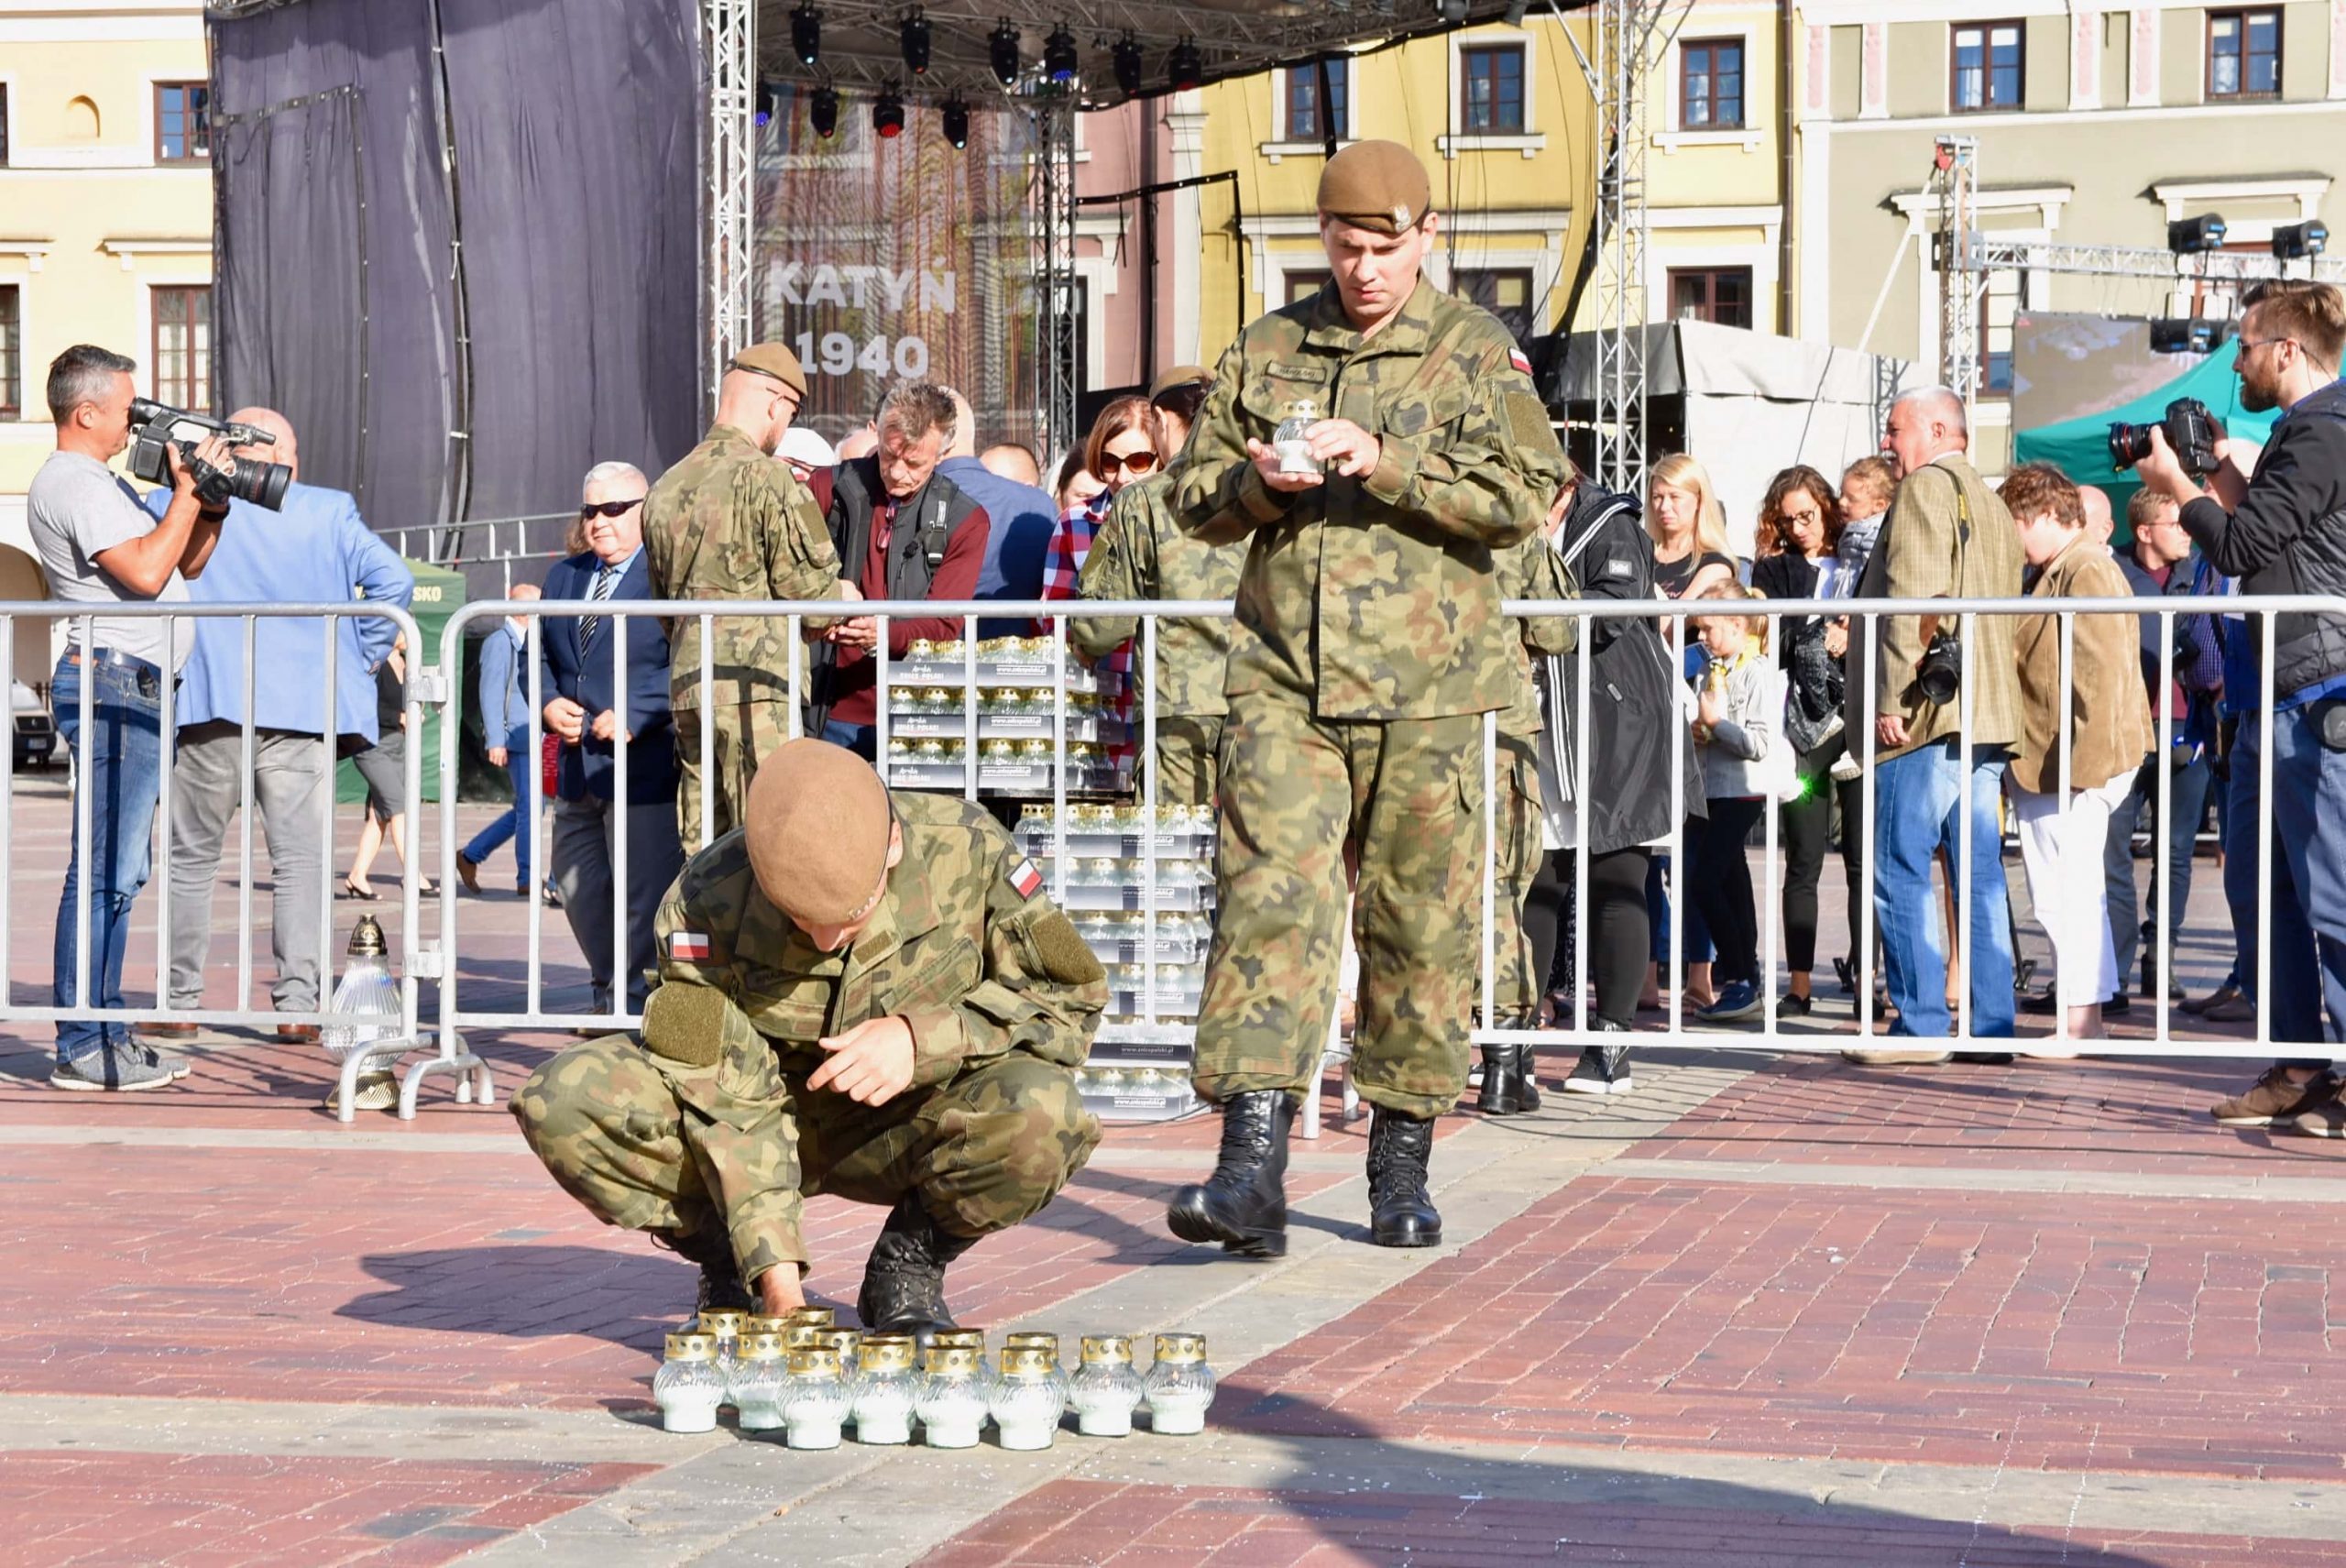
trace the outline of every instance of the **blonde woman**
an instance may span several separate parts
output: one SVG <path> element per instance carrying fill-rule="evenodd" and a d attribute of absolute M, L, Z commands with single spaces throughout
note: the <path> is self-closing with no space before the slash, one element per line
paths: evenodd
<path fill-rule="evenodd" d="M 1723 509 L 1705 466 L 1691 455 L 1674 453 L 1657 461 L 1650 473 L 1646 523 L 1655 549 L 1655 581 L 1664 597 L 1673 599 L 1694 599 L 1737 579 L 1737 564 L 1728 550 Z"/>

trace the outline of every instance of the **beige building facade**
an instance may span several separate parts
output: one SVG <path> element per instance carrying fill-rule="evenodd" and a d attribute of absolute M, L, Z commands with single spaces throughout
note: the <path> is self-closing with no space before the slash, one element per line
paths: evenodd
<path fill-rule="evenodd" d="M 0 543 L 25 545 L 24 491 L 54 444 L 42 390 L 49 361 L 74 343 L 96 343 L 137 358 L 141 393 L 206 410 L 212 405 L 211 295 L 213 192 L 209 162 L 208 64 L 201 0 L 150 0 L 145 4 L 67 3 L 63 0 L 0 0 Z"/>

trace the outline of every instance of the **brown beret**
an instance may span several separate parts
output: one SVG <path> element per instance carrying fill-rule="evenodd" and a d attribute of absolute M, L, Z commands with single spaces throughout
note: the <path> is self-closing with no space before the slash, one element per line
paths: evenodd
<path fill-rule="evenodd" d="M 752 345 L 739 352 L 729 364 L 728 368 L 747 371 L 774 378 L 795 389 L 803 399 L 807 393 L 807 382 L 800 361 L 789 346 L 780 342 L 766 342 Z"/>
<path fill-rule="evenodd" d="M 745 811 L 746 847 L 758 885 L 771 903 L 802 927 L 845 925 L 874 905 L 884 877 L 893 817 L 887 790 L 872 767 L 850 750 L 807 737 L 786 742 L 767 755 L 753 777 Z"/>
<path fill-rule="evenodd" d="M 1173 367 L 1159 374 L 1150 385 L 1148 396 L 1153 402 L 1178 389 L 1200 384 L 1211 384 L 1213 379 L 1212 371 L 1201 366 L 1186 365 Z"/>
<path fill-rule="evenodd" d="M 1318 213 L 1376 233 L 1398 236 L 1422 220 L 1431 203 L 1430 176 L 1420 159 L 1406 146 L 1388 140 L 1364 140 L 1342 148 L 1325 165 L 1318 186 Z"/>

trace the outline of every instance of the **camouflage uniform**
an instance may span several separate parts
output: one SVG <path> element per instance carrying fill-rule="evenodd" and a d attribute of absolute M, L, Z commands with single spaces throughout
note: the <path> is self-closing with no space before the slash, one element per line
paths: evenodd
<path fill-rule="evenodd" d="M 1120 490 L 1087 555 L 1079 581 L 1081 597 L 1097 600 L 1229 601 L 1235 595 L 1246 552 L 1236 544 L 1211 546 L 1183 533 L 1173 511 L 1172 478 L 1161 473 Z M 1135 641 L 1135 666 L 1138 682 L 1156 676 L 1157 799 L 1161 806 L 1210 806 L 1216 793 L 1217 758 L 1228 704 L 1223 693 L 1231 633 L 1227 620 L 1211 618 L 1158 620 L 1155 670 L 1144 667 L 1143 650 Z M 1088 658 L 1102 659 L 1141 632 L 1137 617 L 1100 617 L 1070 620 L 1069 641 Z"/>
<path fill-rule="evenodd" d="M 670 599 L 808 600 L 838 598 L 840 566 L 822 514 L 791 470 L 733 428 L 719 423 L 651 488 L 643 508 L 644 541 L 654 597 Z M 678 800 L 680 835 L 686 847 L 701 845 L 701 792 L 713 791 L 713 837 L 721 837 L 738 823 L 756 763 L 790 733 L 790 625 L 784 618 L 715 619 L 710 636 L 711 686 L 706 713 L 700 695 L 701 623 L 689 618 L 672 625 L 672 704 L 681 781 Z M 702 723 L 713 727 L 712 778 L 701 778 Z"/>
<path fill-rule="evenodd" d="M 1230 707 L 1222 757 L 1218 917 L 1198 1032 L 1197 1080 L 1210 1099 L 1271 1089 L 1307 1092 L 1324 1043 L 1336 980 L 1347 839 L 1359 850 L 1355 934 L 1364 962 L 1353 1076 L 1370 1102 L 1418 1119 L 1450 1110 L 1464 1085 L 1478 923 L 1461 916 L 1479 892 L 1483 802 L 1481 714 L 1505 705 L 1521 638 L 1501 617 L 1492 553 L 1530 535 L 1562 478 L 1562 456 L 1510 336 L 1490 315 L 1420 280 L 1409 301 L 1370 339 L 1348 324 L 1334 287 L 1256 321 L 1229 352 L 1173 479 L 1184 531 L 1211 543 L 1253 538 L 1241 579 L 1226 686 Z M 1377 469 L 1291 496 L 1268 489 L 1244 449 L 1248 437 L 1267 443 L 1289 403 L 1302 399 L 1382 438 Z"/>
<path fill-rule="evenodd" d="M 1546 977 L 1531 975 L 1531 954 L 1520 920 L 1543 854 L 1543 804 L 1538 773 L 1537 739 L 1545 719 L 1532 678 L 1529 656 L 1562 657 L 1577 646 L 1577 622 L 1565 618 L 1525 618 L 1518 621 L 1523 654 L 1509 669 L 1505 705 L 1496 721 L 1498 752 L 1496 768 L 1502 805 L 1497 831 L 1497 861 L 1493 927 L 1496 965 L 1492 1003 L 1497 1025 L 1502 1027 L 1534 1017 Z M 1495 555 L 1502 599 L 1564 599 L 1573 596 L 1559 557 L 1543 537 L 1536 536 Z"/>
<path fill-rule="evenodd" d="M 895 794 L 904 850 L 872 923 L 844 955 L 821 953 L 759 890 L 740 830 L 693 858 L 657 917 L 662 976 L 645 1007 L 642 1047 L 618 1036 L 571 1047 L 539 1068 L 510 1102 L 527 1141 L 564 1188 L 607 1223 L 684 1239 L 686 1256 L 723 1236 L 747 1281 L 780 1264 L 807 1264 L 800 1221 L 803 1197 L 824 1192 L 885 1206 L 915 1191 L 934 1221 L 949 1234 L 975 1238 L 1015 1224 L 1041 1210 L 1089 1157 L 1100 1128 L 1080 1102 L 1071 1070 L 1085 1058 L 1107 995 L 1104 974 L 1068 919 L 1041 893 L 1021 894 L 1022 855 L 986 813 L 952 796 Z M 825 1056 L 817 1042 L 876 1017 L 903 1016 L 915 1036 L 916 1066 L 912 1086 L 876 1108 L 806 1084 Z"/>

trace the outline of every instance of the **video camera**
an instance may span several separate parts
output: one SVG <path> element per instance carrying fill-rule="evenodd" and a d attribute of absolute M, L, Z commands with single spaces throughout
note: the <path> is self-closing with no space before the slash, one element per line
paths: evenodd
<path fill-rule="evenodd" d="M 2163 429 L 2168 444 L 2187 474 L 2197 479 L 2213 471 L 2218 465 L 2214 444 L 2224 435 L 2223 428 L 2204 402 L 2185 397 L 2169 403 L 2163 420 L 2157 426 L 2112 422 L 2109 428 L 2109 450 L 2113 469 L 2129 470 L 2151 454 L 2151 433 L 2154 429 Z"/>
<path fill-rule="evenodd" d="M 134 428 L 127 466 L 132 476 L 154 484 L 173 484 L 166 448 L 176 445 L 196 480 L 196 494 L 207 508 L 217 509 L 236 498 L 272 510 L 280 510 L 293 475 L 289 466 L 242 457 L 225 469 L 195 458 L 194 450 L 199 435 L 181 435 L 182 430 L 216 433 L 230 445 L 273 444 L 274 434 L 250 425 L 219 421 L 143 399 L 134 399 L 130 411 Z"/>

